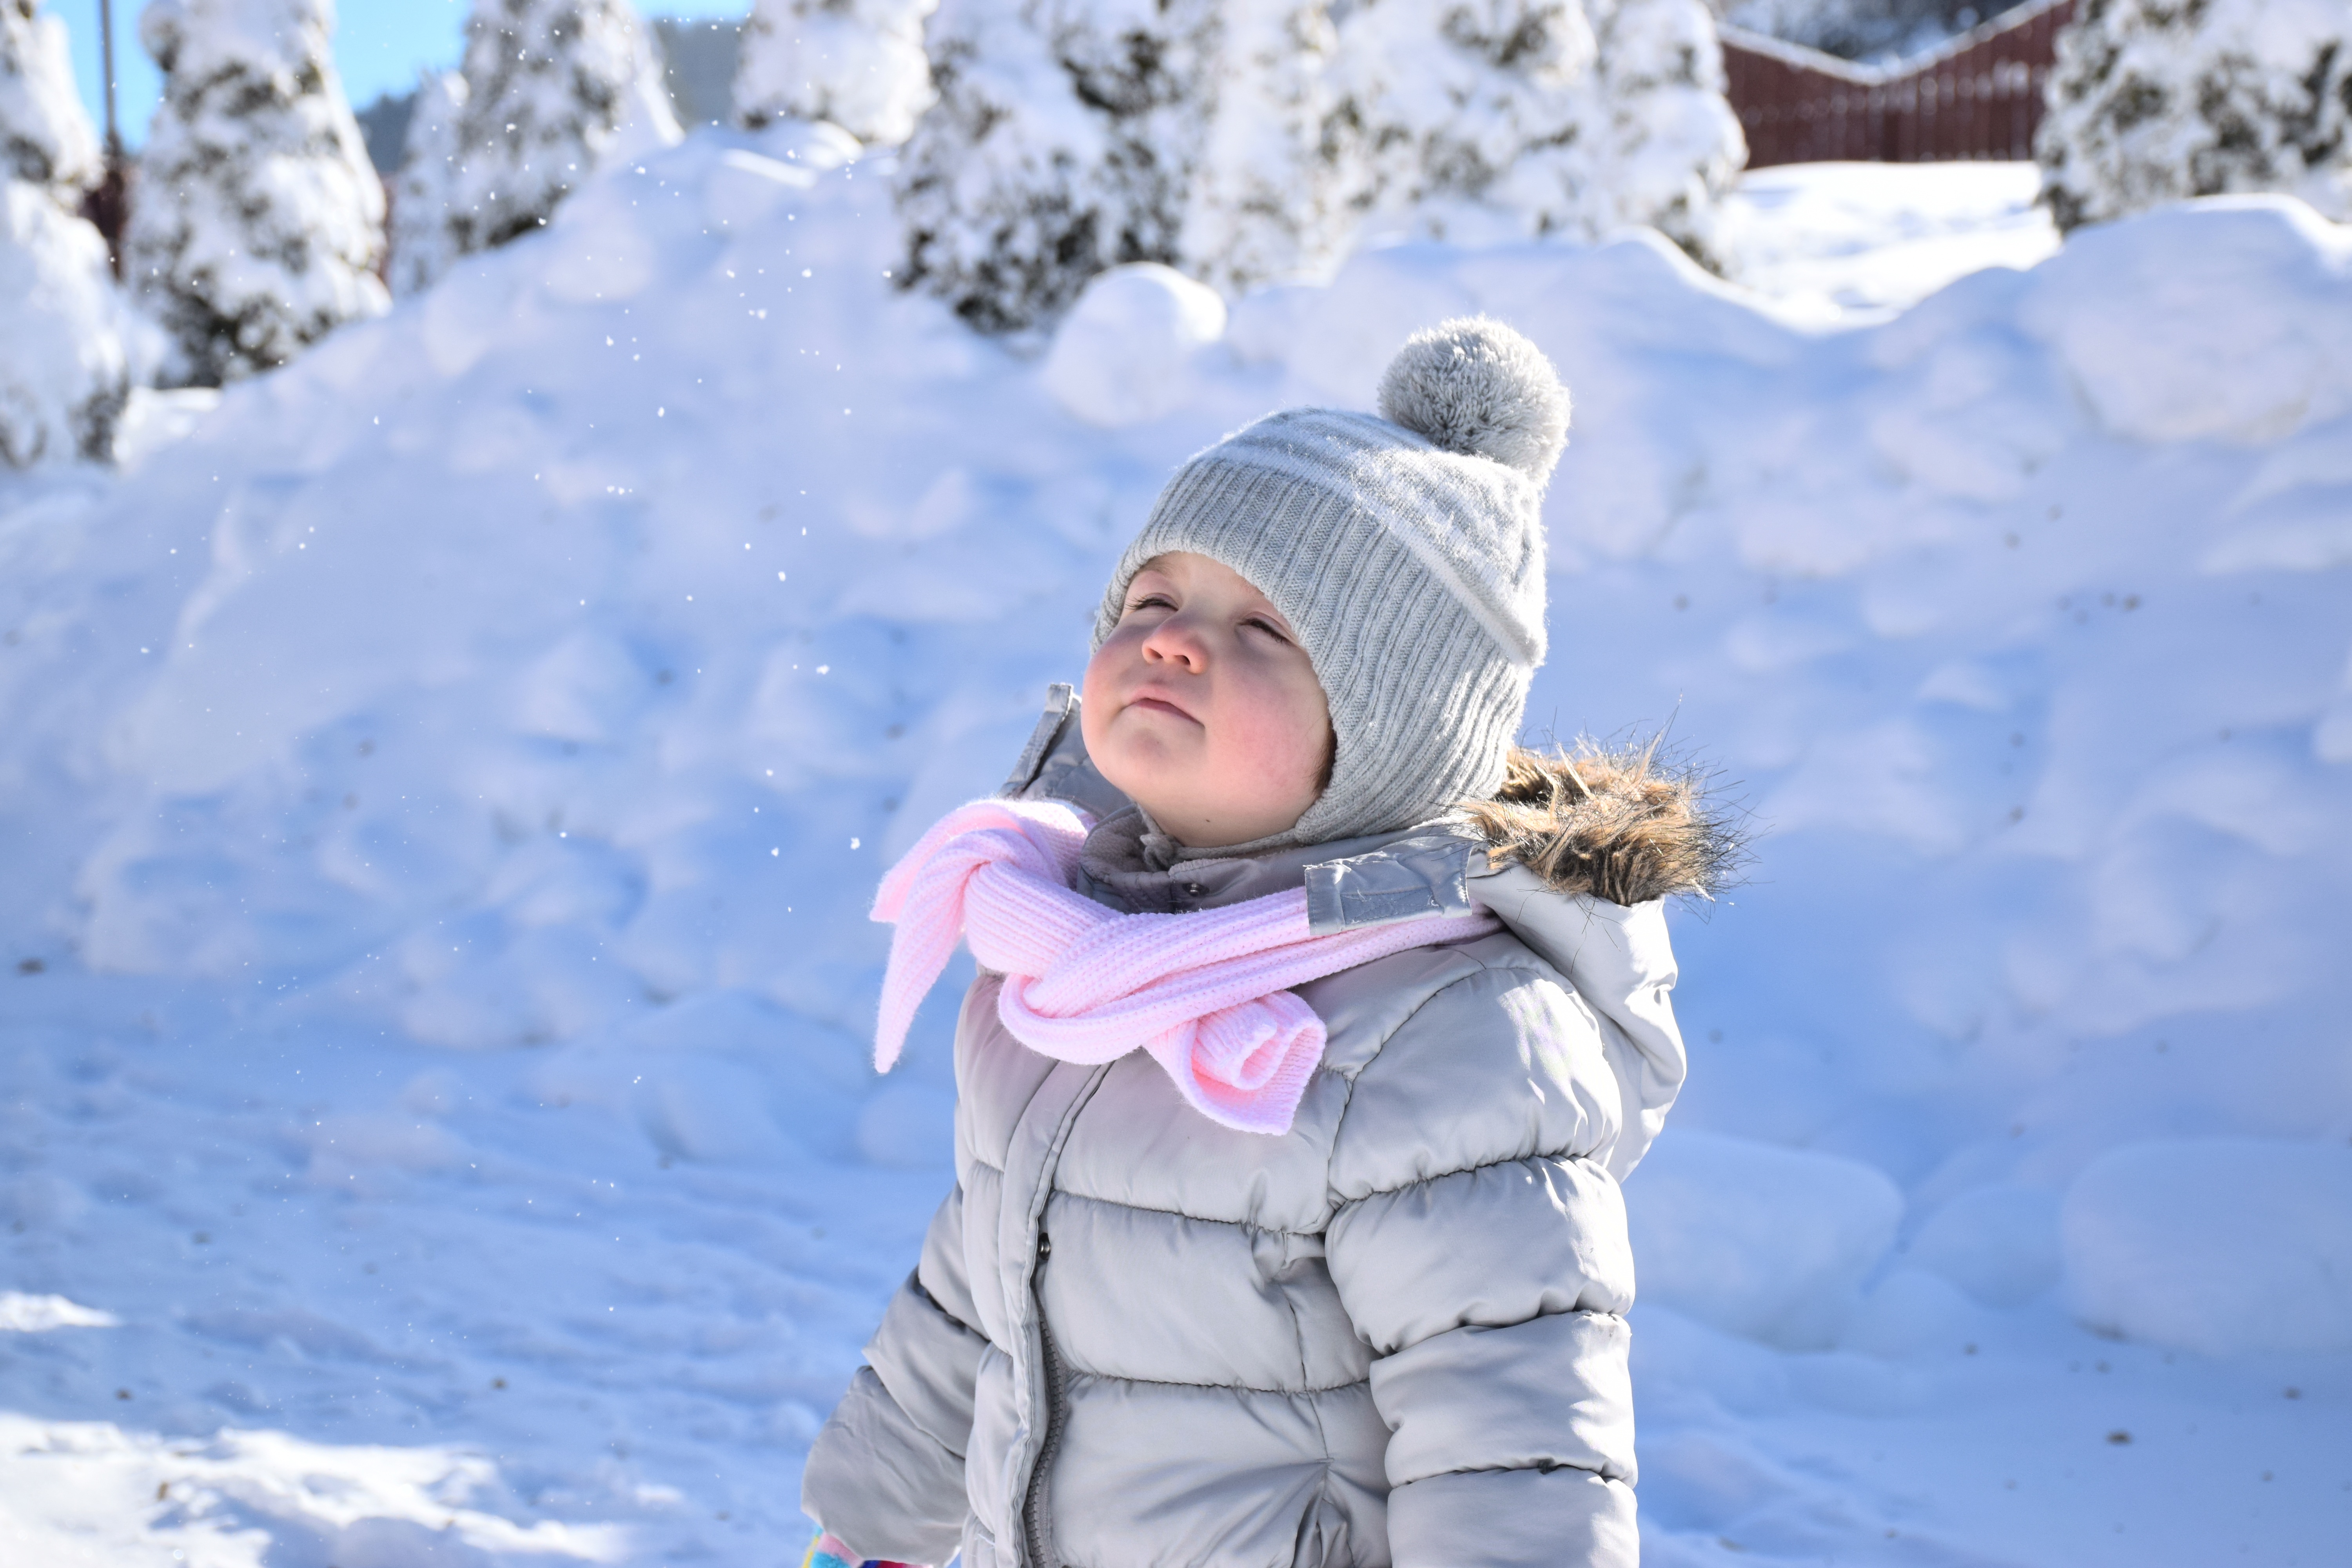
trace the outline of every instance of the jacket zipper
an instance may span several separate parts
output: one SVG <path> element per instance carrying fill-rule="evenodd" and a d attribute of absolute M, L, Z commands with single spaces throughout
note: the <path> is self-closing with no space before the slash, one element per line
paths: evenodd
<path fill-rule="evenodd" d="M 1045 1388 L 1044 1433 L 1031 1471 L 1024 1507 L 1025 1558 L 1029 1568 L 1053 1568 L 1046 1510 L 1047 1473 L 1057 1449 L 1063 1421 L 1063 1371 L 1045 1315 L 1042 1286 L 1044 1271 L 1051 1257 L 1051 1236 L 1041 1228 L 1032 1281 Z"/>

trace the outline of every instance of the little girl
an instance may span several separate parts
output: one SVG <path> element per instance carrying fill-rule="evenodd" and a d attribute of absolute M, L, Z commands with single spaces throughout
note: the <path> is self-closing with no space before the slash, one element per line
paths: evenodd
<path fill-rule="evenodd" d="M 810 1561 L 961 1562 L 969 1568 L 1629 1566 L 1638 1560 L 1627 1322 L 1633 1279 L 1619 1184 L 1654 1138 L 1685 1074 L 1662 897 L 1702 889 L 1721 846 L 1688 789 L 1633 758 L 1538 756 L 1513 745 L 1546 637 L 1541 497 L 1565 440 L 1569 398 L 1547 360 L 1509 328 L 1474 318 L 1413 337 L 1386 372 L 1377 416 L 1309 408 L 1272 415 L 1186 462 L 1119 563 L 1098 612 L 1082 705 L 1062 687 L 1002 798 L 951 813 L 886 878 L 876 917 L 897 921 L 877 1058 L 885 1068 L 960 935 L 982 964 L 957 1026 L 957 1184 L 806 1465 L 803 1502 L 823 1529 Z"/>

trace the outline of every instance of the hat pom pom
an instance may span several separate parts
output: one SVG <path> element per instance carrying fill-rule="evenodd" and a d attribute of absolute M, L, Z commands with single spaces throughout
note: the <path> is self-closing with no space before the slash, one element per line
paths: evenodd
<path fill-rule="evenodd" d="M 1419 433 L 1444 450 L 1486 457 L 1509 466 L 1540 487 L 1547 483 L 1565 445 L 1570 409 L 1569 392 L 1542 352 L 1517 331 L 1486 316 L 1453 319 L 1412 336 L 1389 364 L 1379 390 L 1379 411 L 1388 420 Z"/>

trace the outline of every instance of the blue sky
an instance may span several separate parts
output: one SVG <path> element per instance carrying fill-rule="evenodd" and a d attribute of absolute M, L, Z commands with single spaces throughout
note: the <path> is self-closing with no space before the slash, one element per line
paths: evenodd
<path fill-rule="evenodd" d="M 362 108 L 383 93 L 409 91 L 419 69 L 429 67 L 454 68 L 461 56 L 464 26 L 472 0 L 342 0 L 338 6 L 337 62 L 352 105 Z M 139 145 L 160 95 L 160 74 L 139 45 L 137 21 L 144 0 L 114 0 L 119 107 L 125 142 Z M 43 9 L 64 19 L 70 35 L 78 84 L 95 125 L 103 125 L 98 0 L 47 0 Z M 751 0 L 640 0 L 639 10 L 648 16 L 735 17 L 749 14 Z"/>

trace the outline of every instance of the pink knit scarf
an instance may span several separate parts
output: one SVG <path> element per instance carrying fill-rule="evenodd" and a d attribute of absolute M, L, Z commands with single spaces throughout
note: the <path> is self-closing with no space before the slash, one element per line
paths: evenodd
<path fill-rule="evenodd" d="M 997 1007 L 1006 1029 L 1030 1048 L 1060 1060 L 1088 1065 L 1110 1062 L 1140 1046 L 1167 1072 L 1187 1101 L 1216 1122 L 1244 1131 L 1286 1133 L 1327 1042 L 1324 1022 L 1288 988 L 1412 947 L 1465 941 L 1500 928 L 1490 915 L 1441 916 L 1313 936 L 1304 888 L 1214 910 L 1174 914 L 1118 914 L 1072 889 L 1087 825 L 1075 810 L 1057 803 L 991 800 L 966 805 L 945 816 L 884 877 L 872 918 L 897 925 L 884 983 L 876 1045 L 877 1068 L 887 1072 L 898 1057 L 914 1014 L 963 935 L 979 963 L 1005 975 Z"/>

